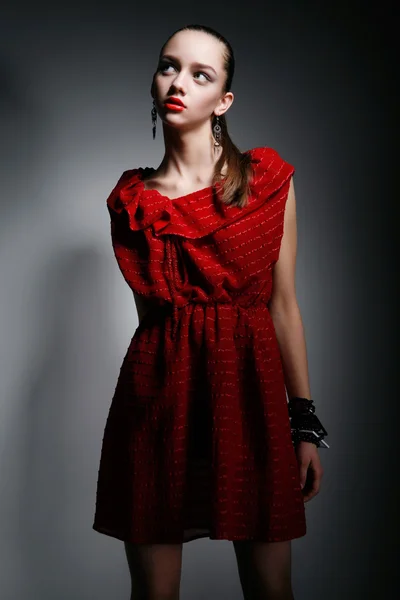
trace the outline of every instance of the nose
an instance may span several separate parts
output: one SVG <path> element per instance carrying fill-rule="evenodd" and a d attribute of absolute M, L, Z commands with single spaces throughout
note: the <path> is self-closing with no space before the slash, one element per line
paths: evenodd
<path fill-rule="evenodd" d="M 186 90 L 184 83 L 185 75 L 181 71 L 175 78 L 172 83 L 170 88 L 175 88 L 173 89 L 178 90 L 184 94 L 186 93 L 185 88 Z"/>

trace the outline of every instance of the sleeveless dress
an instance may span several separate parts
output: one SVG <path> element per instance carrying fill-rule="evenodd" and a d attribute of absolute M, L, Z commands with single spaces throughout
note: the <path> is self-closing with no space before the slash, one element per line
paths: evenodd
<path fill-rule="evenodd" d="M 218 198 L 220 183 L 172 200 L 155 190 L 146 190 L 143 178 L 155 169 L 138 167 L 124 172 L 106 201 L 111 219 L 111 237 L 116 261 L 130 289 L 154 302 L 135 331 L 121 365 L 102 440 L 93 530 L 121 540 L 139 543 L 182 543 L 204 537 L 216 540 L 284 541 L 306 535 L 305 507 L 300 486 L 299 470 L 292 440 L 282 361 L 273 322 L 267 305 L 271 295 L 274 263 L 278 260 L 290 179 L 295 170 L 270 147 L 249 149 L 253 172 L 248 206 L 242 208 L 223 204 Z"/>

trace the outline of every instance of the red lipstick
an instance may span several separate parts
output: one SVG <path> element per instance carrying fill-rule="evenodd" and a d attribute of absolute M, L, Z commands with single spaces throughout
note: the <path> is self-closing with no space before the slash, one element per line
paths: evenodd
<path fill-rule="evenodd" d="M 177 111 L 181 111 L 186 107 L 183 103 L 179 98 L 175 97 L 170 97 L 164 102 L 164 106 L 169 109 Z"/>

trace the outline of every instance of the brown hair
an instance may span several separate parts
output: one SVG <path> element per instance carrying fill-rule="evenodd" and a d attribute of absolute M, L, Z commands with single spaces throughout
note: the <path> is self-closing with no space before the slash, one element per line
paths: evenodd
<path fill-rule="evenodd" d="M 219 121 L 221 128 L 221 140 L 222 152 L 220 157 L 216 164 L 212 182 L 213 186 L 222 179 L 221 170 L 226 162 L 227 168 L 225 179 L 221 192 L 221 201 L 225 203 L 243 207 L 247 205 L 250 191 L 249 186 L 249 182 L 252 176 L 251 163 L 251 158 L 249 154 L 243 154 L 233 142 L 228 133 L 225 113 L 219 116 Z M 162 47 L 160 51 L 159 57 L 161 57 L 165 47 L 170 39 L 179 32 L 187 30 L 202 31 L 214 37 L 225 45 L 225 50 L 223 54 L 226 77 L 223 89 L 223 93 L 228 93 L 231 89 L 235 66 L 235 62 L 233 50 L 229 42 L 223 36 L 213 29 L 204 25 L 190 24 L 183 27 L 171 34 Z M 214 115 L 211 125 L 213 127 L 217 117 Z"/>

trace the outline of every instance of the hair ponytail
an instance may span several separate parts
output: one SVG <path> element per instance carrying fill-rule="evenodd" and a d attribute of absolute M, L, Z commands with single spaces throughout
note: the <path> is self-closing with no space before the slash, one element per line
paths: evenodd
<path fill-rule="evenodd" d="M 246 206 L 249 193 L 250 193 L 249 182 L 252 175 L 251 168 L 251 158 L 249 154 L 243 154 L 233 142 L 228 133 L 225 115 L 220 115 L 219 120 L 221 127 L 221 140 L 222 152 L 220 157 L 215 166 L 215 170 L 213 180 L 213 184 L 219 181 L 223 178 L 224 180 L 221 195 L 221 201 L 227 204 L 236 205 L 242 207 Z M 226 169 L 226 173 L 223 177 L 221 172 L 225 165 Z M 211 126 L 214 126 L 214 118 Z"/>

